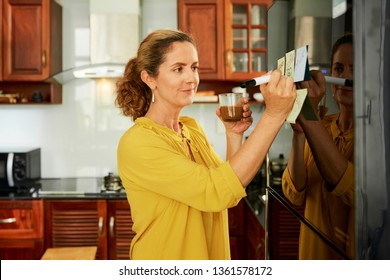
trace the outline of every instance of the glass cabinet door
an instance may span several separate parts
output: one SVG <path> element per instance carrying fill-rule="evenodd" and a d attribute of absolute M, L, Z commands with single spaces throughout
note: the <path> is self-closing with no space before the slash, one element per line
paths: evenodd
<path fill-rule="evenodd" d="M 267 36 L 267 11 L 272 1 L 249 1 L 229 0 L 227 4 L 227 22 L 229 26 L 226 26 L 227 64 L 227 79 L 240 79 L 256 76 L 251 73 L 257 73 L 266 72 Z"/>

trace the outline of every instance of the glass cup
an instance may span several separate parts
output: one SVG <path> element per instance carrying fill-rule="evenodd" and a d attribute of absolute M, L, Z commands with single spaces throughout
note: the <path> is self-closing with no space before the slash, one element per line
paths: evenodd
<path fill-rule="evenodd" d="M 222 120 L 226 122 L 232 122 L 239 121 L 242 119 L 243 115 L 242 98 L 242 94 L 240 93 L 225 93 L 217 95 L 219 96 L 219 101 Z"/>

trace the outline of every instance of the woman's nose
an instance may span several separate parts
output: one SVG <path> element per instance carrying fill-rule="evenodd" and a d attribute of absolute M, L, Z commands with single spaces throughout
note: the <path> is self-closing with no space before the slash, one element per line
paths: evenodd
<path fill-rule="evenodd" d="M 352 69 L 351 69 L 348 67 L 346 67 L 344 71 L 341 73 L 340 77 L 346 79 L 353 80 L 353 73 Z"/>
<path fill-rule="evenodd" d="M 188 71 L 186 74 L 186 82 L 189 83 L 197 83 L 199 80 L 199 76 L 197 72 L 193 71 Z"/>

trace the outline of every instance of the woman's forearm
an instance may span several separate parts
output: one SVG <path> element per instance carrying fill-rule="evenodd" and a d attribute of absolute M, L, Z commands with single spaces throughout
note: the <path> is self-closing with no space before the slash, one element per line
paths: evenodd
<path fill-rule="evenodd" d="M 306 185 L 306 179 L 307 177 L 305 164 L 304 159 L 304 153 L 305 137 L 304 133 L 300 132 L 294 132 L 293 137 L 291 150 L 287 167 L 292 180 L 296 189 L 300 191 L 304 190 Z"/>
<path fill-rule="evenodd" d="M 264 114 L 263 115 L 248 138 L 242 145 L 240 149 L 233 154 L 229 160 L 232 167 L 243 186 L 247 186 L 258 172 L 269 149 L 277 134 L 284 122 L 284 118 L 278 118 Z"/>
<path fill-rule="evenodd" d="M 239 150 L 242 145 L 243 141 L 243 135 L 240 135 L 233 133 L 226 132 L 226 159 L 228 160 Z"/>
<path fill-rule="evenodd" d="M 347 167 L 348 161 L 340 151 L 334 142 L 321 122 L 322 121 L 312 121 L 302 120 L 301 124 L 304 131 L 318 169 L 326 182 L 331 185 L 335 186 L 339 181 L 343 175 Z"/>

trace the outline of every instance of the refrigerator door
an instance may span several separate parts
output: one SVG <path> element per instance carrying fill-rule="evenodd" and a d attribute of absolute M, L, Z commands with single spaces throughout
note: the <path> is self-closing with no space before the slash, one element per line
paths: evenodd
<path fill-rule="evenodd" d="M 390 18 L 390 1 L 386 0 L 381 1 L 355 0 L 353 4 L 353 21 L 355 42 L 354 77 L 356 84 L 354 89 L 355 101 L 355 150 L 356 216 L 356 228 L 357 244 L 356 257 L 360 259 L 390 259 L 390 234 L 389 230 L 390 216 L 389 210 L 390 192 L 390 174 L 389 170 L 390 146 L 390 138 L 389 134 L 390 120 L 389 112 L 390 82 L 388 78 L 390 74 L 389 66 L 390 32 L 389 22 Z"/>

